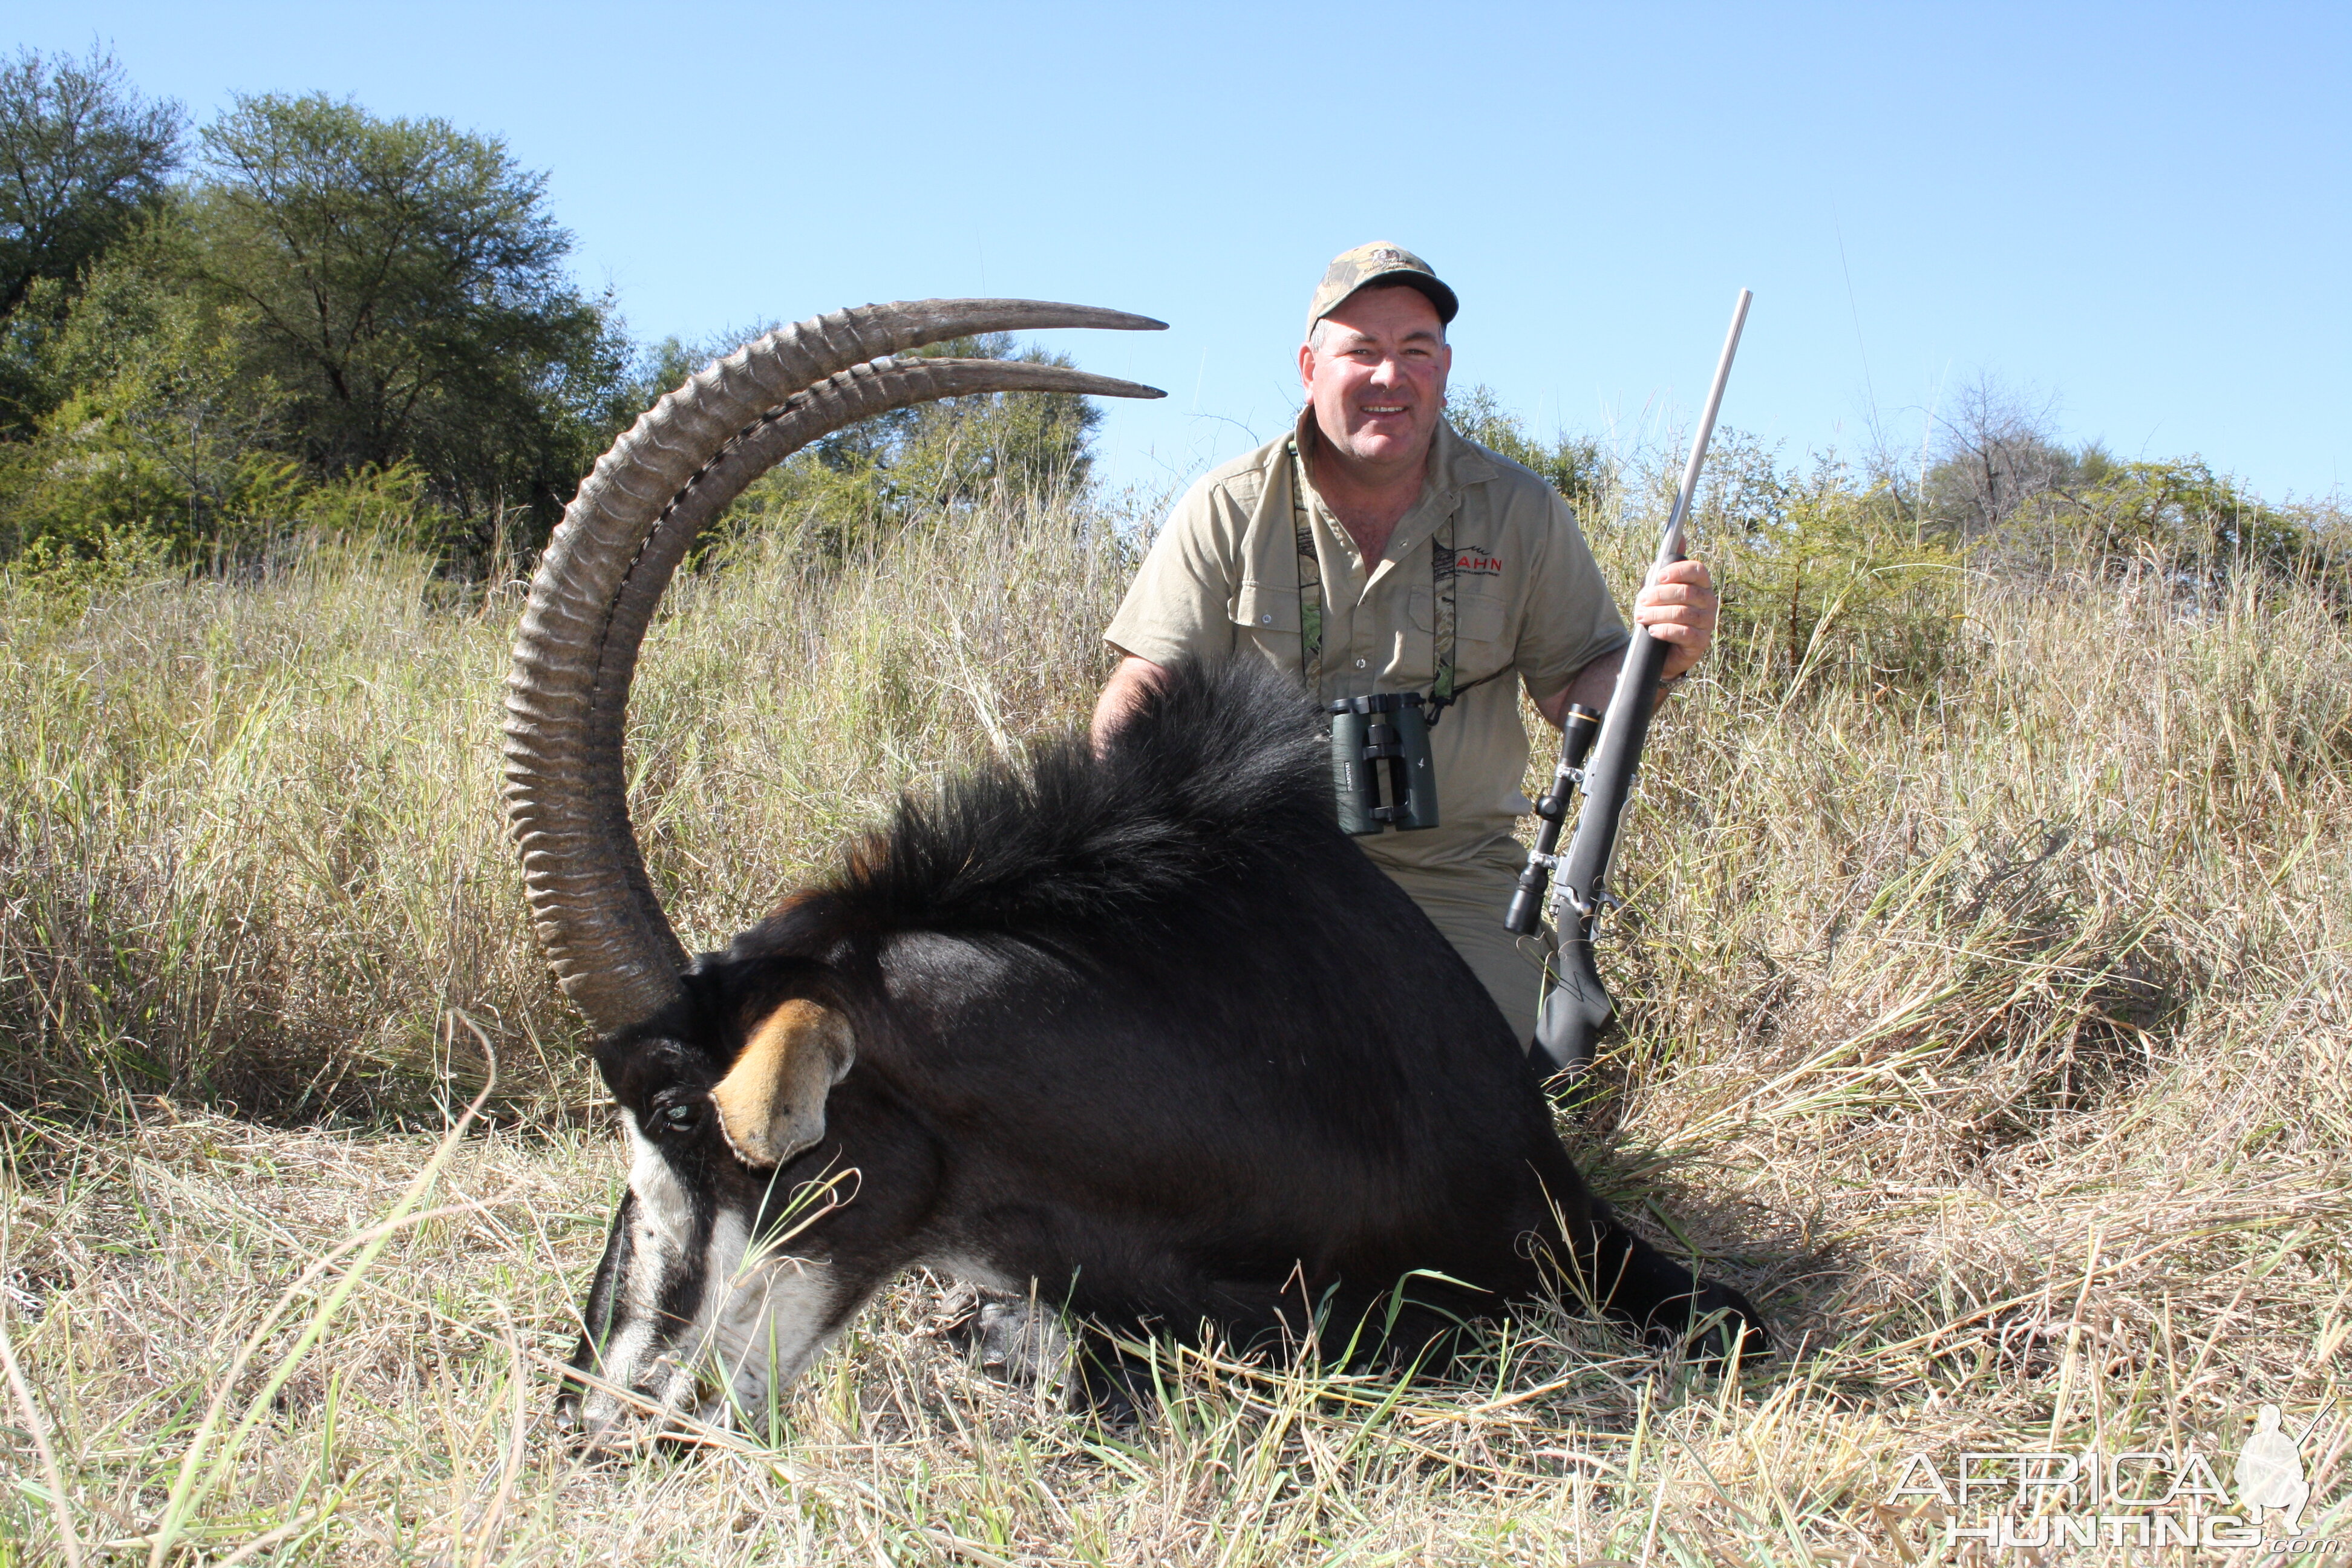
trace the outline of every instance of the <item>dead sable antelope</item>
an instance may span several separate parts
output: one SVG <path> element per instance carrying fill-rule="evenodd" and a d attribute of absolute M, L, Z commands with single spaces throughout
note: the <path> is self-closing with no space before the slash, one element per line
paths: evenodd
<path fill-rule="evenodd" d="M 538 930 L 566 992 L 604 1034 L 597 1051 L 635 1155 L 590 1296 L 565 1411 L 596 1440 L 631 1415 L 688 1412 L 709 1374 L 740 1405 L 772 1400 L 894 1274 L 919 1264 L 994 1289 L 1027 1292 L 1109 1326 L 1280 1345 L 1318 1331 L 1326 1351 L 1371 1326 L 1391 1351 L 1416 1352 L 1468 1318 L 1558 1289 L 1583 1296 L 1637 1332 L 1763 1348 L 1759 1315 L 1737 1291 L 1699 1280 L 1622 1227 L 1578 1177 L 1517 1041 L 1478 981 L 1407 898 L 1338 830 L 1318 720 L 1294 681 L 1268 668 L 1183 669 L 1097 755 L 1077 736 L 901 805 L 889 824 L 724 952 L 688 961 L 650 889 L 625 807 L 622 724 L 638 645 L 668 576 L 702 525 L 772 463 L 823 434 L 894 406 L 961 394 L 1022 389 L 1156 397 L 1154 390 L 1045 364 L 888 357 L 959 334 L 1058 326 L 1160 327 L 1118 312 L 1003 300 L 866 306 L 779 330 L 707 368 L 638 421 L 586 479 L 539 568 L 516 650 L 506 721 L 508 795 Z"/>

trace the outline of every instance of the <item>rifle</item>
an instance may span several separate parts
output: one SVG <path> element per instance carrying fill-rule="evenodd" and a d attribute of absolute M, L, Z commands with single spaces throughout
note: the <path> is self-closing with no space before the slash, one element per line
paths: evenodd
<path fill-rule="evenodd" d="M 1537 837 L 1506 916 L 1505 928 L 1518 935 L 1533 934 L 1549 913 L 1559 937 L 1539 1011 L 1535 1045 L 1551 1059 L 1545 1075 L 1582 1072 L 1591 1063 L 1596 1037 L 1616 1011 L 1595 967 L 1592 945 L 1602 910 L 1617 902 L 1607 890 L 1607 872 L 1647 733 L 1668 646 L 1637 625 L 1604 716 L 1571 703 L 1565 717 L 1561 754 L 1552 784 L 1534 808 L 1539 821 Z M 1660 542 L 1654 569 L 1684 559 L 1684 530 L 1753 293 L 1740 291 L 1678 492 Z M 1566 856 L 1556 853 L 1571 799 L 1580 790 L 1585 799 Z"/>

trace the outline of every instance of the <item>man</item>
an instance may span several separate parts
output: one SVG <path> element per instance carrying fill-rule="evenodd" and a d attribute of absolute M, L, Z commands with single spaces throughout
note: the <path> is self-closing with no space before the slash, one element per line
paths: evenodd
<path fill-rule="evenodd" d="M 1430 731 L 1441 826 L 1358 837 L 1363 851 L 1401 884 L 1469 963 L 1525 1043 L 1533 1038 L 1542 953 L 1531 941 L 1525 952 L 1501 925 L 1524 855 L 1512 836 L 1528 752 L 1512 674 L 1555 727 L 1570 701 L 1604 709 L 1629 638 L 1569 508 L 1538 475 L 1459 437 L 1443 419 L 1455 295 L 1419 257 L 1378 242 L 1336 258 L 1314 295 L 1297 363 L 1307 401 L 1294 430 L 1206 476 L 1177 504 L 1105 637 L 1123 657 L 1094 710 L 1097 735 L 1115 726 L 1176 657 L 1265 658 L 1300 675 L 1322 700 L 1383 692 L 1453 693 Z M 1687 560 L 1659 571 L 1635 598 L 1635 618 L 1668 645 L 1666 690 L 1706 652 L 1720 607 L 1703 563 Z"/>

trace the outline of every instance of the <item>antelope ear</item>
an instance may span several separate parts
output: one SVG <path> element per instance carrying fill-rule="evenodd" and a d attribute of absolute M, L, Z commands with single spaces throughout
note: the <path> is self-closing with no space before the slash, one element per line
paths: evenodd
<path fill-rule="evenodd" d="M 855 1040 L 845 1016 L 802 998 L 784 1003 L 752 1030 L 744 1049 L 727 1075 L 709 1091 L 721 1131 L 732 1152 L 746 1164 L 758 1168 L 773 1168 L 820 1142 L 825 1130 L 824 1106 L 829 1089 L 847 1072 L 855 1058 Z"/>

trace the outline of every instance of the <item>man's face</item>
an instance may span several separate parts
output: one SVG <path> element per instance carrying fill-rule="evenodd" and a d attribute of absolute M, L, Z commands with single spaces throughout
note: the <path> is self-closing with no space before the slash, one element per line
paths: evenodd
<path fill-rule="evenodd" d="M 1451 355 L 1435 307 L 1421 291 L 1407 285 L 1361 289 L 1324 318 L 1318 339 L 1300 347 L 1301 379 L 1323 436 L 1340 455 L 1376 468 L 1402 468 L 1424 460 L 1443 408 Z"/>

